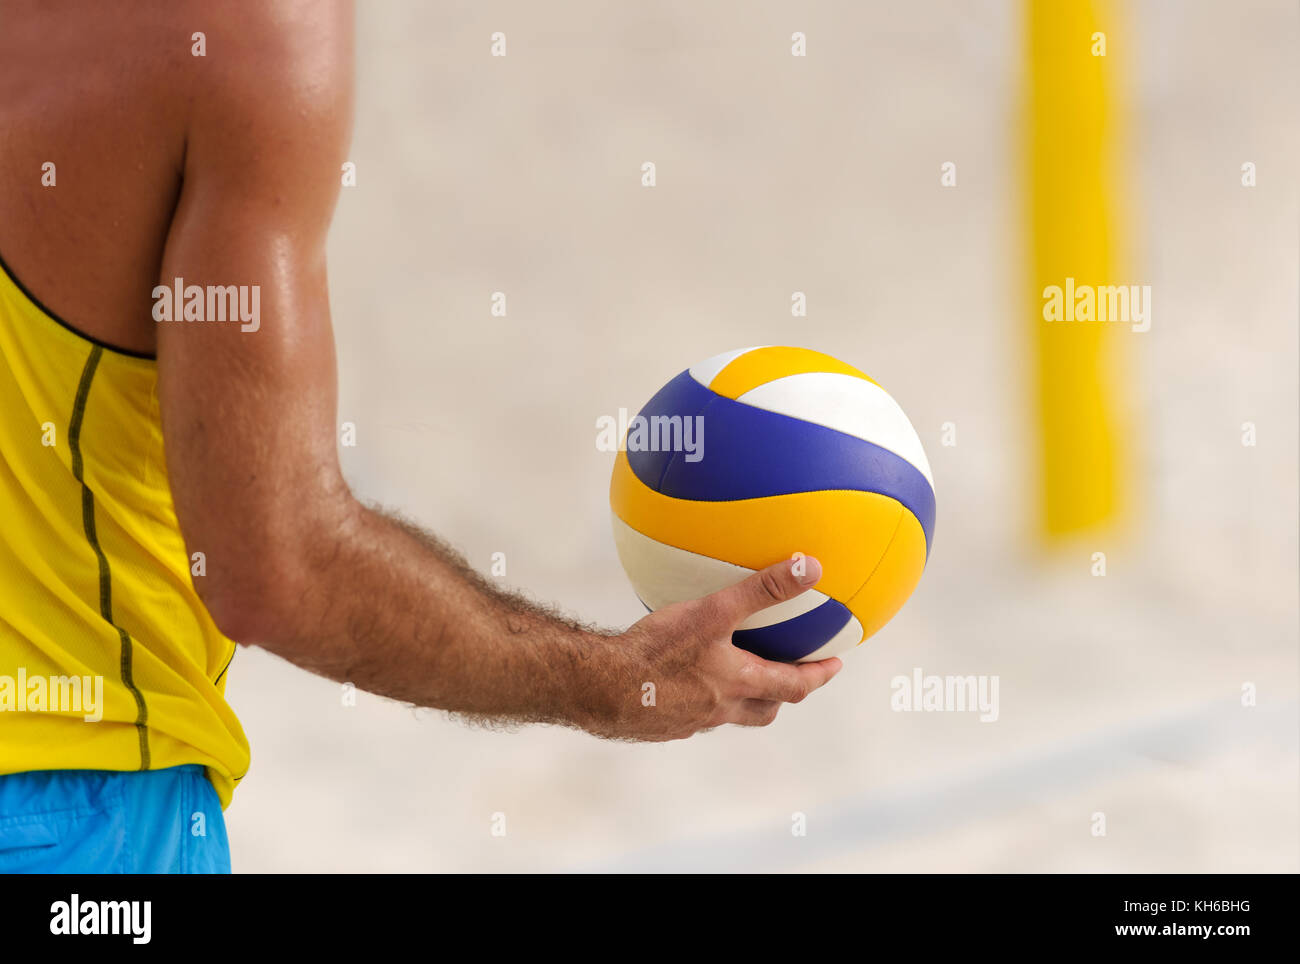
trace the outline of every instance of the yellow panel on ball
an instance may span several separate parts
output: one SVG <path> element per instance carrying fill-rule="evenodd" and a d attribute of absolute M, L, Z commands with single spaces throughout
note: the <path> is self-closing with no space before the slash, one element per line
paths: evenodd
<path fill-rule="evenodd" d="M 761 347 L 723 353 L 680 373 L 656 393 L 631 422 L 613 469 L 610 492 L 619 558 L 647 608 L 697 598 L 800 551 L 818 558 L 823 568 L 817 586 L 792 599 L 753 615 L 733 631 L 732 642 L 765 658 L 784 660 L 822 659 L 848 650 L 888 622 L 914 590 L 929 556 L 935 517 L 933 480 L 921 441 L 897 402 L 859 369 L 817 351 L 795 347 Z"/>

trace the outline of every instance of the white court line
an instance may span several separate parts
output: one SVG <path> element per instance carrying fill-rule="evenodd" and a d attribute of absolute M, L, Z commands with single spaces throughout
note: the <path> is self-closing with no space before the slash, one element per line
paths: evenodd
<path fill-rule="evenodd" d="M 806 837 L 792 837 L 787 821 L 709 837 L 690 839 L 630 853 L 610 861 L 571 868 L 578 873 L 741 872 L 777 871 L 840 855 L 870 845 L 949 828 L 984 816 L 1000 814 L 1059 795 L 1063 790 L 1083 787 L 1149 766 L 1152 761 L 1185 763 L 1231 745 L 1273 743 L 1295 752 L 1300 743 L 1297 731 L 1297 701 L 1292 699 L 1270 707 L 1243 708 L 1238 700 L 1230 699 L 1134 724 L 1114 726 L 1080 737 L 1061 748 L 1022 754 L 1010 762 L 964 770 L 950 778 L 887 789 L 832 804 L 807 814 L 818 829 Z"/>

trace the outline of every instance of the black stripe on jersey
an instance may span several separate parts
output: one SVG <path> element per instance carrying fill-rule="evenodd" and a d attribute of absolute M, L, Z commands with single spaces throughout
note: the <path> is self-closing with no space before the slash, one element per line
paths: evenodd
<path fill-rule="evenodd" d="M 117 631 L 120 642 L 120 672 L 122 683 L 133 694 L 137 707 L 136 726 L 139 742 L 141 764 L 139 770 L 150 770 L 150 753 L 147 728 L 148 714 L 143 694 L 134 683 L 132 661 L 133 643 L 129 634 L 113 622 L 110 566 L 97 538 L 93 493 L 85 481 L 80 439 L 89 390 L 104 348 L 96 344 L 90 351 L 80 379 L 71 416 L 68 435 L 71 452 L 73 475 L 82 487 L 82 512 L 85 535 L 97 558 L 98 564 L 101 617 Z"/>

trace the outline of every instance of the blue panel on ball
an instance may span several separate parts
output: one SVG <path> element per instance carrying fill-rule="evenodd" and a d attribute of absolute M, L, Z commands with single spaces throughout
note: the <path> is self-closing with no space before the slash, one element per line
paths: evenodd
<path fill-rule="evenodd" d="M 653 416 L 679 419 L 678 425 L 685 425 L 682 420 L 700 415 L 708 404 L 721 397 L 698 382 L 686 370 L 674 378 L 652 397 L 638 414 L 637 419 L 644 420 L 642 424 L 643 437 L 639 441 L 636 435 L 639 426 L 634 422 L 630 427 L 626 441 L 629 466 L 640 481 L 657 491 L 667 469 L 677 451 L 669 445 L 661 445 L 662 426 L 669 423 L 648 423 Z"/>
<path fill-rule="evenodd" d="M 894 498 L 915 515 L 925 534 L 928 558 L 934 530 L 936 510 L 934 492 L 925 476 L 907 460 L 880 446 L 837 430 L 719 396 L 683 371 L 655 395 L 639 413 L 645 427 L 643 441 L 656 450 L 626 451 L 631 469 L 641 482 L 669 497 L 699 501 L 727 501 L 820 490 L 848 490 L 872 492 Z M 700 443 L 697 461 L 690 452 L 664 450 L 678 438 Z M 701 416 L 702 435 L 683 434 L 684 419 Z M 678 423 L 661 421 L 678 417 Z"/>
<path fill-rule="evenodd" d="M 829 599 L 823 604 L 801 615 L 773 625 L 755 629 L 735 631 L 732 635 L 733 644 L 766 659 L 787 662 L 799 659 L 818 649 L 835 636 L 849 621 L 851 613 L 844 605 L 833 599 Z"/>

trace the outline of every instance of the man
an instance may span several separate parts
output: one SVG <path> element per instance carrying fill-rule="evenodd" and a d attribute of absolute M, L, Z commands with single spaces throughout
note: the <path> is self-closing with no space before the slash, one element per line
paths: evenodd
<path fill-rule="evenodd" d="M 731 645 L 730 632 L 747 615 L 805 591 L 821 575 L 818 562 L 780 563 L 716 595 L 651 614 L 621 635 L 595 633 L 489 586 L 438 540 L 357 502 L 341 476 L 336 451 L 336 377 L 326 284 L 325 242 L 346 156 L 352 108 L 352 12 L 348 3 L 253 0 L 238 3 L 0 0 L 0 633 L 0 871 L 226 871 L 230 860 L 220 813 L 248 768 L 248 742 L 222 694 L 236 642 L 261 645 L 303 668 L 398 700 L 504 720 L 565 724 L 609 738 L 667 741 L 725 723 L 762 725 L 835 675 L 839 660 L 795 666 L 766 662 Z M 641 706 L 644 681 L 656 682 L 657 706 Z M 217 297 L 171 299 L 194 286 Z"/>

